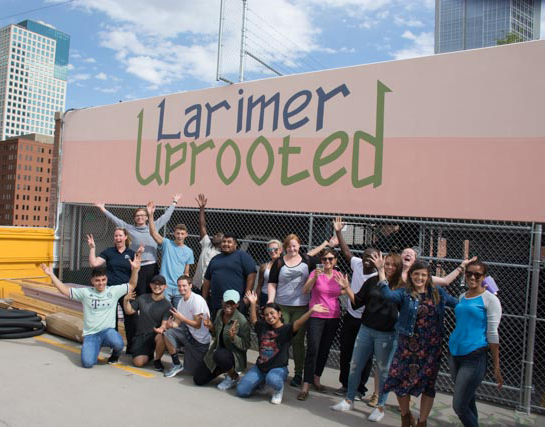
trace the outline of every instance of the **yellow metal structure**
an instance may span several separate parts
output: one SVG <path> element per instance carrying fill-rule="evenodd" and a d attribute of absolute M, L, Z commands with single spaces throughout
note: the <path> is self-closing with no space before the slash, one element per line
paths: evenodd
<path fill-rule="evenodd" d="M 41 263 L 50 264 L 53 260 L 54 229 L 46 228 L 6 227 L 0 227 L 0 298 L 6 298 L 10 292 L 21 292 L 21 287 L 6 280 L 28 278 L 50 284 L 50 280 L 44 274 L 40 267 Z"/>

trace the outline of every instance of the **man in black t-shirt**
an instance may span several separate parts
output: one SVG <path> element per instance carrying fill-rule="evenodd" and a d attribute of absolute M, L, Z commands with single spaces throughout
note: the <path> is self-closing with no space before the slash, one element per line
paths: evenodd
<path fill-rule="evenodd" d="M 132 343 L 133 364 L 138 367 L 145 366 L 152 357 L 154 359 L 154 366 L 157 371 L 163 371 L 164 367 L 160 359 L 154 357 L 154 352 L 156 348 L 156 336 L 162 334 L 166 327 L 167 320 L 169 319 L 171 305 L 165 297 L 164 292 L 166 288 L 166 279 L 161 275 L 155 275 L 150 284 L 151 294 L 144 294 L 135 299 L 133 294 L 127 294 L 124 299 L 124 307 L 128 315 L 138 313 L 138 318 L 137 331 Z"/>

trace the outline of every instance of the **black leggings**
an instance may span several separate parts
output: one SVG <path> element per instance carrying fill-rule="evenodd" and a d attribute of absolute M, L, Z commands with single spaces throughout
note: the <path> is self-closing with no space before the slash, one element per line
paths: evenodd
<path fill-rule="evenodd" d="M 195 384 L 199 386 L 205 385 L 218 376 L 234 368 L 235 364 L 234 357 L 231 351 L 230 351 L 225 348 L 218 348 L 213 354 L 213 359 L 216 367 L 212 373 L 203 360 L 196 370 L 195 370 L 193 379 Z"/>

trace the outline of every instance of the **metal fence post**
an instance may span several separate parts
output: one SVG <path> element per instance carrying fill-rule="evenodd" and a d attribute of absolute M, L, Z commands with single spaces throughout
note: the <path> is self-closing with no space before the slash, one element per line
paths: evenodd
<path fill-rule="evenodd" d="M 314 214 L 310 213 L 309 225 L 308 244 L 308 250 L 312 249 L 313 233 Z"/>
<path fill-rule="evenodd" d="M 531 284 L 529 312 L 527 316 L 528 322 L 528 337 L 525 364 L 525 372 L 524 383 L 522 389 L 523 397 L 521 410 L 527 414 L 530 414 L 532 391 L 532 385 L 533 365 L 535 341 L 539 281 L 540 266 L 541 260 L 541 246 L 542 224 L 537 224 L 533 229 L 533 239 L 532 264 L 531 270 L 532 278 Z"/>
<path fill-rule="evenodd" d="M 65 212 L 68 206 L 64 203 L 62 203 L 61 206 L 62 211 L 61 212 L 60 236 L 59 249 L 59 278 L 62 282 L 63 278 L 63 272 L 64 256 L 65 234 Z"/>

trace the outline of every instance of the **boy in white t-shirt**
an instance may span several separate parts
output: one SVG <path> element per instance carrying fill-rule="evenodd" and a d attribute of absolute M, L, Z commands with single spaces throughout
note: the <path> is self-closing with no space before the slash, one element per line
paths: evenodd
<path fill-rule="evenodd" d="M 173 365 L 164 375 L 166 377 L 173 377 L 178 373 L 183 370 L 185 364 L 185 371 L 191 373 L 201 364 L 208 349 L 211 339 L 209 332 L 202 321 L 204 317 L 209 318 L 210 314 L 206 301 L 199 295 L 193 292 L 191 280 L 189 276 L 183 275 L 177 281 L 178 289 L 182 298 L 178 304 L 177 309 L 173 308 L 171 310 L 172 317 L 167 323 L 168 329 L 162 334 L 162 343 L 156 349 L 157 357 L 160 358 L 166 347 L 172 359 Z M 184 346 L 184 366 L 179 360 L 176 348 Z"/>

